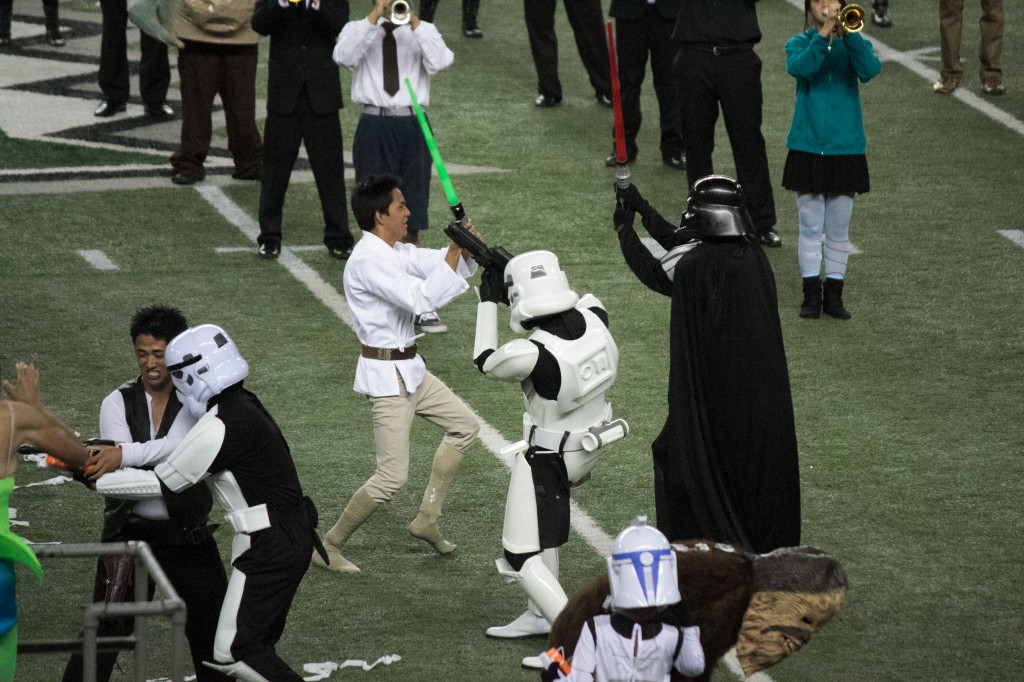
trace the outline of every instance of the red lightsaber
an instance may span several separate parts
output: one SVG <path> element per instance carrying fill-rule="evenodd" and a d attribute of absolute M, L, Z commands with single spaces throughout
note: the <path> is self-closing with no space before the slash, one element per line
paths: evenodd
<path fill-rule="evenodd" d="M 615 156 L 617 165 L 616 172 L 616 183 L 621 189 L 626 189 L 630 183 L 630 174 L 626 146 L 619 79 L 617 65 L 616 49 L 613 28 L 613 23 L 610 19 L 606 24 L 607 30 L 611 83 L 611 89 L 614 119 Z"/>

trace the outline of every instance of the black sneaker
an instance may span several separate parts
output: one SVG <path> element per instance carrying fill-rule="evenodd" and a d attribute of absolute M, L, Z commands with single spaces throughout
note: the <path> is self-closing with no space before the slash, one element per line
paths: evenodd
<path fill-rule="evenodd" d="M 259 258 L 274 260 L 278 259 L 280 252 L 280 245 L 272 243 L 264 243 L 259 246 L 258 252 Z"/>
<path fill-rule="evenodd" d="M 352 246 L 328 246 L 328 253 L 330 257 L 340 260 L 347 260 L 351 255 L 353 248 Z"/>
<path fill-rule="evenodd" d="M 872 23 L 876 26 L 884 28 L 892 27 L 893 23 L 888 11 L 888 7 L 878 7 L 873 10 L 872 17 Z"/>

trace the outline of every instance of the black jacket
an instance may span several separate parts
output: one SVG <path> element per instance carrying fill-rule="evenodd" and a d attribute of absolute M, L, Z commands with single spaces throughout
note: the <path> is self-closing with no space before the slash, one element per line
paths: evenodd
<path fill-rule="evenodd" d="M 343 106 L 338 65 L 333 60 L 332 53 L 341 29 L 349 18 L 349 0 L 321 0 L 317 10 L 308 8 L 303 0 L 282 8 L 276 0 L 257 0 L 252 23 L 253 28 L 257 33 L 271 37 L 270 44 L 267 109 L 274 114 L 287 115 L 293 113 L 298 98 L 304 86 L 312 109 L 317 115 L 339 110 Z"/>
<path fill-rule="evenodd" d="M 647 0 L 612 0 L 609 11 L 609 16 L 618 19 L 637 20 L 642 17 L 647 7 Z M 678 16 L 681 5 L 681 0 L 656 0 L 655 5 L 660 14 L 667 19 L 674 19 Z"/>

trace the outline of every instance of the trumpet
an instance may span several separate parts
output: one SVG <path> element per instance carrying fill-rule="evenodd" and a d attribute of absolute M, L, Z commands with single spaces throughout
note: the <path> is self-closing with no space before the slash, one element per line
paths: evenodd
<path fill-rule="evenodd" d="M 385 13 L 389 21 L 396 25 L 404 25 L 409 23 L 413 14 L 413 8 L 410 0 L 390 0 L 387 4 Z"/>
<path fill-rule="evenodd" d="M 845 4 L 840 8 L 836 25 L 836 33 L 854 33 L 859 32 L 864 28 L 865 22 L 865 12 L 863 8 L 856 4 Z"/>

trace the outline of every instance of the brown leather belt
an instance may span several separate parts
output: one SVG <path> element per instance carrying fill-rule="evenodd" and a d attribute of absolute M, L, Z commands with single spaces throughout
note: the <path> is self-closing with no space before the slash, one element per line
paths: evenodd
<path fill-rule="evenodd" d="M 403 350 L 395 348 L 379 348 L 362 345 L 361 355 L 365 358 L 386 361 L 406 360 L 414 358 L 417 353 L 417 347 L 415 344 Z"/>

